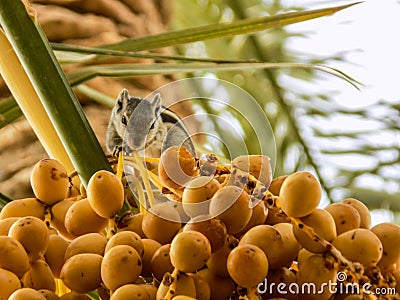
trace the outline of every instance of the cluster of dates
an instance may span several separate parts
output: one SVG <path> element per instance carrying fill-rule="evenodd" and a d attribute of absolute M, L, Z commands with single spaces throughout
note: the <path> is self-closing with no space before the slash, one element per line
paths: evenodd
<path fill-rule="evenodd" d="M 220 164 L 214 155 L 198 160 L 182 147 L 171 147 L 162 154 L 157 169 L 152 171 L 160 192 L 169 201 L 158 201 L 145 210 L 120 213 L 129 196 L 119 176 L 107 171 L 98 171 L 91 178 L 86 189 L 74 187 L 62 164 L 52 159 L 41 160 L 32 171 L 31 184 L 36 198 L 13 200 L 0 211 L 0 299 L 89 299 L 97 297 L 101 299 L 200 299 L 378 299 L 395 299 L 399 297 L 400 267 L 400 227 L 394 224 L 384 223 L 372 227 L 368 207 L 352 197 L 319 209 L 322 190 L 318 181 L 310 172 L 298 172 L 272 180 L 268 157 L 260 155 L 240 156 L 227 165 Z M 369 284 L 368 294 L 364 291 L 333 290 L 328 284 Z M 302 289 L 304 284 L 317 286 L 315 291 Z M 372 292 L 386 290 L 385 298 Z"/>

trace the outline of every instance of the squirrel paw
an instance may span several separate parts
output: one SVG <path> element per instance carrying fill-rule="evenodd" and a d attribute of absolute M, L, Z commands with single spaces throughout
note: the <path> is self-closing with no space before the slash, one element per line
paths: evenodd
<path fill-rule="evenodd" d="M 118 157 L 120 152 L 124 149 L 123 148 L 121 145 L 115 145 L 112 153 L 113 156 Z"/>
<path fill-rule="evenodd" d="M 115 145 L 112 154 L 113 156 L 118 157 L 121 151 L 125 155 L 129 155 L 134 151 L 127 145 Z"/>

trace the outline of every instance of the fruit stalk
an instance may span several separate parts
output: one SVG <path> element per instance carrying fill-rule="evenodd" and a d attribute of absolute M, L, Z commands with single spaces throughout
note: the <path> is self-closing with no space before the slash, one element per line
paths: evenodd
<path fill-rule="evenodd" d="M 248 289 L 246 296 L 246 299 L 249 300 L 257 300 L 261 299 L 261 298 L 258 293 L 257 291 L 257 287 L 252 288 Z"/>
<path fill-rule="evenodd" d="M 306 233 L 312 239 L 317 241 L 331 253 L 331 255 L 335 257 L 340 263 L 349 267 L 350 271 L 352 271 L 355 275 L 356 273 L 352 262 L 345 258 L 338 249 L 337 249 L 330 243 L 324 239 L 322 238 L 314 232 L 313 228 L 304 224 L 297 218 L 292 217 L 291 219 L 293 226 L 297 226 L 298 227 Z"/>
<path fill-rule="evenodd" d="M 146 190 L 148 196 L 150 208 L 151 207 L 155 205 L 155 201 L 154 194 L 153 194 L 151 186 L 147 169 L 144 167 L 143 162 L 139 155 L 135 150 L 133 153 L 133 157 L 136 162 L 136 164 L 142 177 Z"/>
<path fill-rule="evenodd" d="M 172 282 L 169 287 L 168 291 L 165 297 L 165 300 L 172 300 L 172 299 L 176 294 L 177 284 L 179 273 L 180 273 L 178 269 L 176 267 L 171 274 L 170 277 L 171 275 Z"/>

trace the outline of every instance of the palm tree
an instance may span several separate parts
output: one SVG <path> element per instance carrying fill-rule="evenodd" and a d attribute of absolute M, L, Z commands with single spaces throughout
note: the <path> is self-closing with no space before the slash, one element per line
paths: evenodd
<path fill-rule="evenodd" d="M 386 170 L 398 168 L 399 147 L 368 144 L 369 135 L 365 132 L 324 132 L 316 125 L 316 120 L 327 120 L 334 114 L 349 116 L 374 118 L 385 128 L 398 136 L 398 104 L 391 104 L 383 101 L 375 105 L 377 109 L 384 108 L 389 117 L 371 115 L 371 110 L 352 111 L 333 107 L 331 97 L 322 93 L 314 94 L 300 93 L 281 83 L 284 78 L 294 78 L 309 82 L 320 75 L 315 66 L 331 62 L 330 58 L 322 59 L 310 56 L 305 59 L 297 56 L 286 49 L 285 41 L 292 35 L 282 27 L 253 35 L 221 34 L 217 35 L 218 39 L 207 40 L 212 35 L 191 39 L 190 34 L 185 37 L 172 34 L 166 36 L 165 40 L 156 40 L 146 36 L 166 31 L 171 27 L 176 30 L 208 24 L 214 24 L 283 13 L 301 8 L 284 8 L 278 2 L 268 5 L 261 1 L 184 1 L 176 1 L 172 7 L 166 6 L 167 1 L 151 1 L 135 3 L 128 1 L 117 2 L 104 0 L 97 6 L 90 6 L 87 1 L 64 2 L 54 8 L 52 1 L 40 1 L 34 4 L 39 13 L 39 19 L 49 39 L 63 44 L 53 44 L 53 49 L 61 50 L 58 57 L 81 99 L 91 98 L 111 106 L 113 97 L 122 86 L 129 86 L 141 96 L 178 76 L 169 74 L 205 75 L 209 74 L 236 84 L 250 93 L 264 110 L 275 134 L 277 154 L 275 176 L 286 174 L 302 169 L 309 169 L 317 175 L 330 201 L 337 201 L 346 196 L 351 196 L 361 199 L 371 208 L 385 207 L 394 211 L 400 210 L 397 204 L 398 194 L 378 190 L 361 188 L 357 181 L 368 173 L 385 183 L 398 186 L 395 174 Z M 393 151 L 392 159 L 375 159 L 374 167 L 355 171 L 346 167 L 334 167 L 333 171 L 325 169 L 324 162 L 328 157 L 339 158 L 342 153 L 352 153 L 373 158 L 376 152 Z M 259 70 L 249 60 L 269 62 L 303 63 L 302 68 L 263 68 Z M 8 99 L 0 112 L 6 121 L 3 126 L 18 115 L 18 108 Z M 354 142 L 345 149 L 328 150 L 322 146 L 335 139 L 350 139 Z M 153 70 L 148 67 L 122 74 L 116 63 L 142 65 L 153 64 Z M 176 61 L 197 62 L 196 66 L 187 69 L 188 64 L 181 64 L 178 71 L 169 65 L 154 65 L 158 61 Z M 243 63 L 254 70 L 226 71 L 228 62 Z M 257 152 L 252 146 L 251 139 L 252 131 L 242 122 L 245 140 L 250 152 Z M 77 30 L 58 36 L 62 30 L 52 31 L 51 23 L 68 28 L 78 25 Z M 86 53 L 104 54 L 106 58 L 91 60 Z M 66 13 L 59 21 L 52 17 L 56 10 Z M 152 49 L 163 49 L 146 53 L 134 53 L 125 51 L 140 51 Z M 210 113 L 216 111 L 200 102 L 203 110 Z M 333 73 L 354 82 L 336 70 L 328 70 Z M 128 76 L 133 77 L 114 80 L 108 76 Z M 112 43 L 105 48 L 86 48 Z M 314 68 L 304 68 L 306 62 L 313 64 Z M 174 55 L 174 50 L 166 46 L 173 46 L 181 56 Z M 86 47 L 67 47 L 67 43 Z M 214 128 L 218 134 L 223 135 L 216 124 Z M 108 69 L 104 68 L 105 63 L 116 67 Z M 216 64 L 211 68 L 207 65 L 199 66 L 203 64 Z M 86 17 L 93 11 L 95 16 Z M 134 40 L 140 36 L 145 38 L 141 40 Z M 108 119 L 104 117 L 103 128 Z M 75 35 L 82 32 L 84 37 Z"/>

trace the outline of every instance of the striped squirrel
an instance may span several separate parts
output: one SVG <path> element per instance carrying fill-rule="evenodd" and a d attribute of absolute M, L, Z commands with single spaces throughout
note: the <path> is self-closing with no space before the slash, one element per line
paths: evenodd
<path fill-rule="evenodd" d="M 194 156 L 196 156 L 195 148 L 189 134 L 182 121 L 177 115 L 167 108 L 162 105 L 162 98 L 158 92 L 152 99 L 147 99 L 130 96 L 127 89 L 123 89 L 118 96 L 111 114 L 106 134 L 106 146 L 109 153 L 115 154 L 122 150 L 127 154 L 146 149 L 146 156 L 159 157 L 164 150 L 171 146 L 182 145 Z"/>

